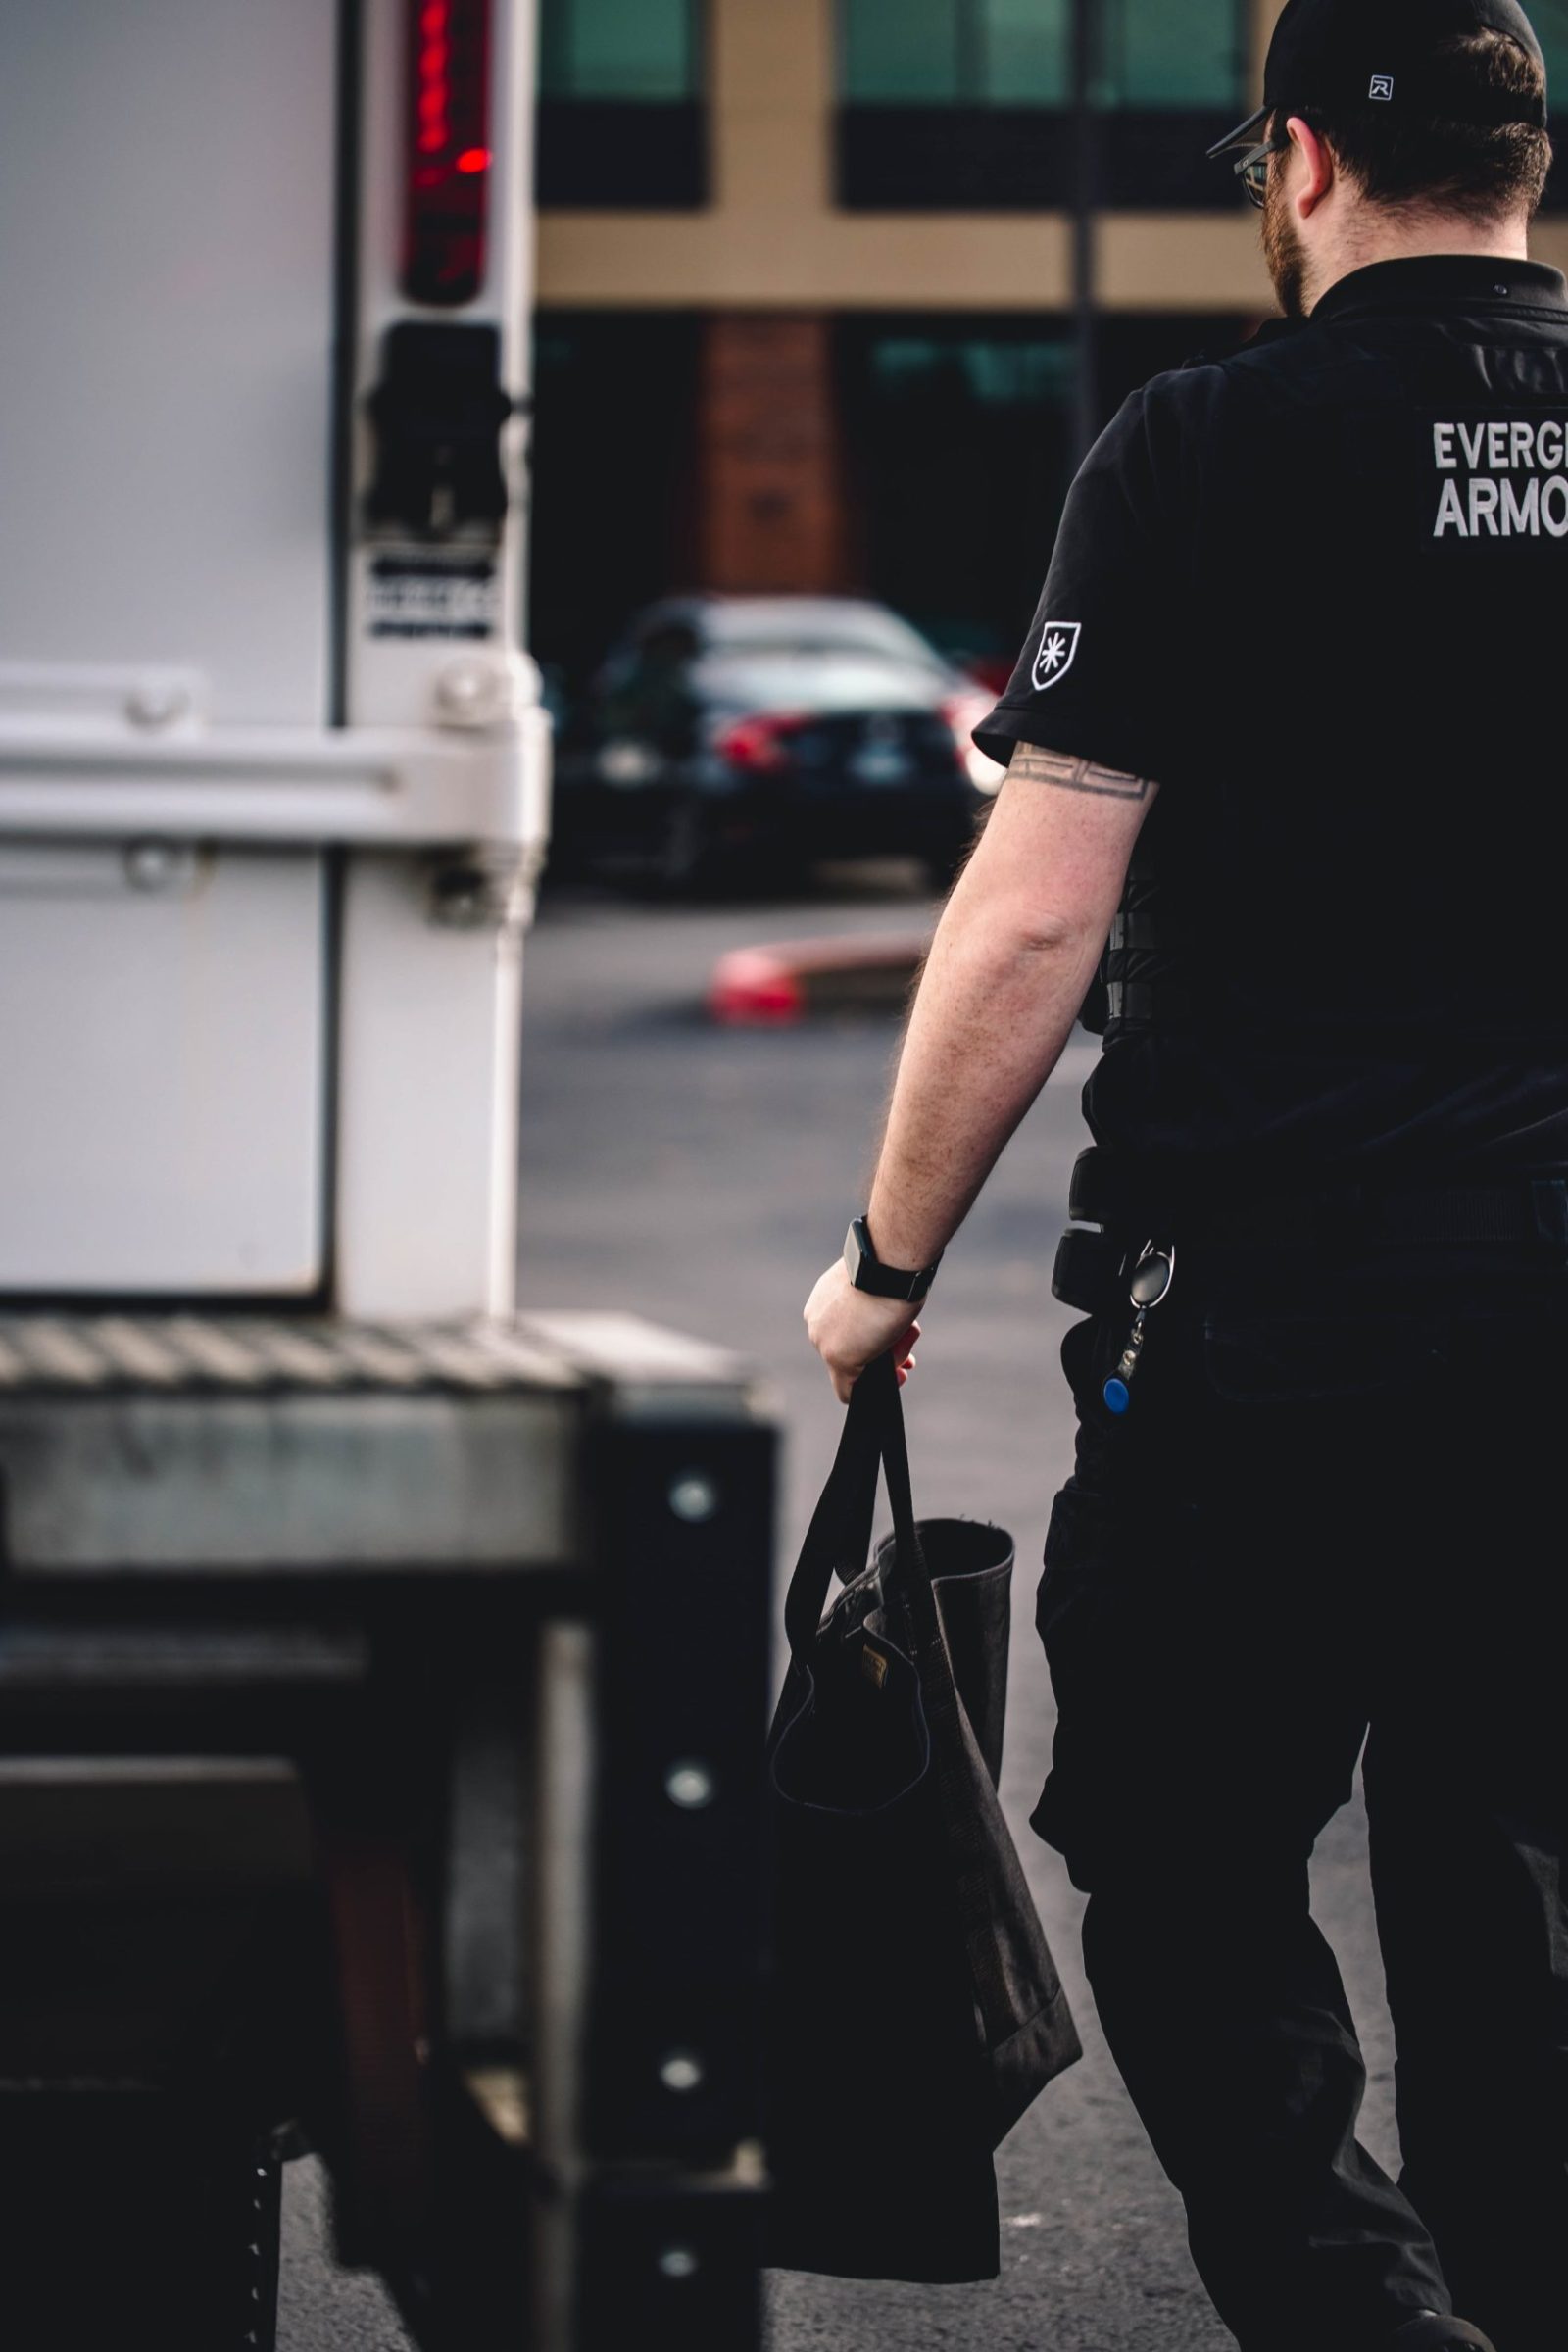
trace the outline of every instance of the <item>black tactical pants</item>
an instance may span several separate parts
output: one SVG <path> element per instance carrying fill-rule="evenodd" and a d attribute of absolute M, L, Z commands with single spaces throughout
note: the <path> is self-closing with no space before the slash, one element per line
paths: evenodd
<path fill-rule="evenodd" d="M 1467 1313 L 1476 1293 L 1429 1268 L 1362 1313 L 1353 1284 L 1307 1284 L 1283 1317 L 1188 1290 L 1156 1318 L 1127 1422 L 1103 1414 L 1098 1386 L 1126 1330 L 1081 1324 L 1063 1352 L 1080 1403 L 1079 1466 L 1054 1513 L 1038 1614 L 1061 1713 L 1054 1769 L 1034 1823 L 1091 1896 L 1084 1936 L 1089 1974 L 1111 2048 L 1164 2166 L 1186 2200 L 1195 2259 L 1221 2315 L 1249 2352 L 1374 2352 L 1414 2309 L 1457 2310 L 1493 2334 L 1500 2352 L 1561 2352 L 1568 2339 L 1568 1384 L 1559 1308 L 1536 1272 L 1480 1287 L 1508 1312 Z M 1396 2033 L 1402 2176 L 1396 2186 L 1356 2142 L 1364 2069 L 1334 1956 L 1310 1918 L 1307 1862 L 1320 1831 L 1349 1796 L 1362 1742 L 1378 1920 Z"/>

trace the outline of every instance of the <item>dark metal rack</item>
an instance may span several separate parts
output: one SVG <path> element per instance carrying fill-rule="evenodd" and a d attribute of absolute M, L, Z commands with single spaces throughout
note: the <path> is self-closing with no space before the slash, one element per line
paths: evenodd
<path fill-rule="evenodd" d="M 0 1856 L 6 1948 L 56 1954 L 34 1983 L 12 1974 L 0 2035 L 0 2157 L 78 2122 L 101 2145 L 105 2097 L 137 2097 L 150 2150 L 179 2118 L 221 2119 L 237 2185 L 231 2254 L 201 2312 L 143 2315 L 169 2352 L 269 2343 L 279 2154 L 312 2145 L 330 2166 L 339 2251 L 383 2273 L 419 2343 L 446 2352 L 618 2352 L 629 2331 L 706 2352 L 756 2347 L 764 2170 L 759 2104 L 764 1863 L 760 1764 L 767 1702 L 775 1429 L 736 1360 L 627 1318 L 565 1315 L 413 1328 L 275 1317 L 0 1315 Z M 91 1995 L 74 2009 L 52 1989 L 76 1968 Z"/>

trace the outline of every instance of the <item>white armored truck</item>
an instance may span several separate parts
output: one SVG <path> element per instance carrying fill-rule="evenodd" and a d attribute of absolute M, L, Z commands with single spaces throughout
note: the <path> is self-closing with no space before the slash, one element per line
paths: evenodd
<path fill-rule="evenodd" d="M 733 2352 L 758 2342 L 759 1755 L 765 1704 L 773 1435 L 733 1361 L 631 1320 L 514 1311 L 522 946 L 547 837 L 549 734 L 522 639 L 534 28 L 526 0 L 8 0 L 0 95 L 0 2335 L 13 2344 L 156 2343 L 166 2352 L 272 2344 L 281 2160 L 313 2147 L 330 2167 L 339 2250 L 384 2273 L 418 2342 L 462 2352 L 599 2352 L 639 2340 Z"/>

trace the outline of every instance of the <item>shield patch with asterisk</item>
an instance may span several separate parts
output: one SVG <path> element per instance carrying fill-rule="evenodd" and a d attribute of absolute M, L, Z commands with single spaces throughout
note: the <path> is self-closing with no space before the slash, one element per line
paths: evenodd
<path fill-rule="evenodd" d="M 1047 624 L 1033 668 L 1033 681 L 1037 690 L 1046 690 L 1059 683 L 1072 667 L 1078 649 L 1083 625 L 1076 622 L 1052 622 Z"/>

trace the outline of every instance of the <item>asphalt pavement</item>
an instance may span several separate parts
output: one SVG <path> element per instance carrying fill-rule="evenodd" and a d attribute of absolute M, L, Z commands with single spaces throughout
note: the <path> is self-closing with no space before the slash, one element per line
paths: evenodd
<path fill-rule="evenodd" d="M 937 910 L 887 875 L 879 892 L 802 904 L 675 908 L 582 891 L 548 899 L 527 955 L 521 1159 L 522 1304 L 632 1310 L 744 1350 L 762 1367 L 788 1432 L 779 1568 L 790 1564 L 834 1446 L 840 1411 L 805 1339 L 800 1310 L 863 1198 L 898 1034 L 887 1015 L 841 1016 L 780 1031 L 717 1030 L 702 1012 L 709 972 L 725 949 L 838 931 L 919 932 Z M 1054 1709 L 1033 1625 L 1034 1589 L 1052 1497 L 1071 1465 L 1071 1418 L 1056 1353 L 1068 1318 L 1051 1298 L 1050 1276 L 1072 1162 L 1084 1140 L 1078 1098 L 1095 1049 L 1078 1039 L 1007 1154 L 944 1270 L 906 1403 L 918 1507 L 924 1514 L 985 1516 L 1013 1530 L 1019 1553 L 1004 1799 L 1083 2030 L 1088 2055 L 1022 2123 L 1000 2157 L 1004 2269 L 997 2285 L 963 2289 L 904 2288 L 777 2277 L 770 2283 L 770 2352 L 1221 2352 L 1232 2340 L 1210 2312 L 1187 2255 L 1182 2211 L 1154 2162 L 1105 2051 L 1079 1962 L 1079 1902 L 1058 1860 L 1026 1828 L 1049 1762 Z M 1365 1878 L 1364 1823 L 1357 1805 L 1331 1827 L 1313 1871 L 1320 1919 L 1340 1954 L 1372 2074 L 1363 2135 L 1382 2162 L 1395 2161 L 1391 2044 Z M 321 2251 L 319 2176 L 301 2165 L 289 2173 L 281 2352 L 398 2352 L 406 2340 L 372 2283 L 334 2273 Z"/>

